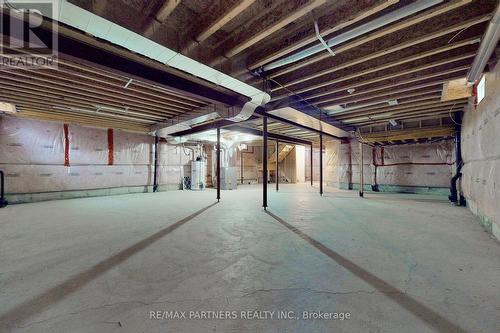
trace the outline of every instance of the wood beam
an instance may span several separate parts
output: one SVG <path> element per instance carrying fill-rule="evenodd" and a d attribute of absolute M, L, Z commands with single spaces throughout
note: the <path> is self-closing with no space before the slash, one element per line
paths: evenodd
<path fill-rule="evenodd" d="M 432 8 L 414 16 L 408 18 L 390 26 L 359 38 L 338 48 L 333 50 L 336 53 L 343 52 L 371 41 L 406 28 L 458 8 L 472 2 L 472 0 L 452 0 L 440 6 Z M 299 63 L 268 75 L 269 78 L 273 78 L 312 64 L 332 56 L 327 52 L 317 55 Z"/>
<path fill-rule="evenodd" d="M 333 27 L 325 29 L 320 33 L 323 37 L 345 28 L 381 11 L 394 4 L 399 2 L 399 0 L 388 0 L 380 4 L 371 7 L 352 17 L 345 18 L 340 23 Z M 266 64 L 283 56 L 311 43 L 318 42 L 317 36 L 314 34 L 303 39 L 287 47 L 281 49 L 253 63 L 249 67 L 250 70 L 254 70 Z"/>
<path fill-rule="evenodd" d="M 142 33 L 147 37 L 151 37 L 154 33 L 157 25 L 161 25 L 166 20 L 179 4 L 180 4 L 181 0 L 165 0 L 165 2 L 157 13 L 154 19 L 151 20 Z"/>
<path fill-rule="evenodd" d="M 457 24 L 446 29 L 440 30 L 411 40 L 385 49 L 381 51 L 368 54 L 368 55 L 348 61 L 342 64 L 328 68 L 312 74 L 303 76 L 297 79 L 286 82 L 270 91 L 274 91 L 313 79 L 324 75 L 333 73 L 342 69 L 358 64 L 396 52 L 400 50 L 444 36 L 453 32 L 458 31 L 489 20 L 492 16 L 488 14 Z"/>
<path fill-rule="evenodd" d="M 326 3 L 326 0 L 313 0 L 298 8 L 297 10 L 275 23 L 271 26 L 264 29 L 255 35 L 233 47 L 223 55 L 227 58 L 230 58 L 266 38 L 270 35 L 276 32 L 284 27 L 289 24 L 298 19 L 312 10 Z"/>

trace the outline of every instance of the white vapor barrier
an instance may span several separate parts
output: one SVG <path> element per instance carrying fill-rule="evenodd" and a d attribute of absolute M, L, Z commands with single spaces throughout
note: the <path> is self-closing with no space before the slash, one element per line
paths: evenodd
<path fill-rule="evenodd" d="M 448 188 L 454 169 L 453 143 L 448 141 L 428 144 L 408 145 L 384 147 L 384 166 L 382 166 L 381 149 L 377 148 L 375 152 L 375 161 L 377 165 L 376 184 L 381 185 L 399 186 L 414 187 Z M 353 183 L 359 185 L 360 163 L 360 155 L 359 142 L 352 139 L 349 145 L 333 141 L 326 144 L 326 156 L 327 160 L 325 180 L 332 185 Z M 375 167 L 373 159 L 373 148 L 365 145 L 363 149 L 363 170 L 365 186 L 375 184 Z"/>
<path fill-rule="evenodd" d="M 114 165 L 108 165 L 108 134 L 106 129 L 98 129 L 69 124 L 69 154 L 70 166 L 64 166 L 64 132 L 62 123 L 33 120 L 12 117 L 0 116 L 0 168 L 5 174 L 5 186 L 6 194 L 19 194 L 76 191 L 126 187 L 148 186 L 153 185 L 154 159 L 154 138 L 148 135 L 115 130 L 113 135 Z M 159 185 L 168 185 L 169 189 L 176 189 L 180 187 L 183 171 L 190 163 L 192 157 L 184 154 L 181 147 L 159 143 Z"/>
<path fill-rule="evenodd" d="M 129 165 L 153 165 L 152 154 L 152 146 L 154 143 L 154 139 L 152 136 L 115 130 L 114 145 L 114 163 L 118 165 L 122 164 Z"/>
<path fill-rule="evenodd" d="M 319 148 L 313 148 L 313 180 L 318 182 L 320 173 L 319 162 Z M 306 181 L 310 181 L 311 155 L 310 157 L 311 149 L 309 146 L 306 146 L 305 170 L 306 176 Z M 328 168 L 329 165 L 333 165 L 335 162 L 335 156 L 327 156 L 324 152 L 323 160 L 325 164 L 325 168 Z M 333 176 L 325 173 L 326 176 Z M 326 182 L 330 180 L 325 178 Z M 330 158 L 330 160 L 327 159 Z"/>
<path fill-rule="evenodd" d="M 106 165 L 108 161 L 107 131 L 103 129 L 96 129 L 78 126 L 69 126 L 70 155 L 72 165 L 73 164 L 85 164 Z M 59 124 L 61 128 L 63 127 Z"/>
<path fill-rule="evenodd" d="M 464 165 L 462 171 L 461 185 L 469 207 L 480 219 L 484 226 L 500 240 L 500 183 L 500 93 L 500 67 L 498 63 L 492 72 L 485 74 L 485 82 L 486 88 L 485 97 L 475 108 L 472 100 L 464 115 L 462 123 L 462 152 Z"/>
<path fill-rule="evenodd" d="M 408 186 L 443 187 L 449 187 L 452 175 L 454 162 L 453 145 L 451 141 L 437 143 L 386 147 L 384 149 L 384 166 L 377 167 L 377 183 L 382 184 Z M 376 152 L 376 164 L 381 165 L 381 151 L 379 148 Z M 417 164 L 403 164 L 405 163 L 419 163 Z M 392 166 L 390 164 L 399 164 Z M 367 147 L 369 151 L 372 149 Z"/>
<path fill-rule="evenodd" d="M 0 117 L 0 163 L 5 164 L 46 164 L 50 163 L 59 164 L 64 164 L 63 132 L 63 128 L 61 124 L 56 123 L 44 122 L 42 127 L 40 122 L 34 122 L 12 117 Z"/>

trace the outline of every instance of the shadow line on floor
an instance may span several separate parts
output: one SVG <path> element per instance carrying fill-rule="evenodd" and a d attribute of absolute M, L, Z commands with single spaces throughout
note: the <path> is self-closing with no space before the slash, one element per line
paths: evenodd
<path fill-rule="evenodd" d="M 29 300 L 22 303 L 8 311 L 0 315 L 0 331 L 3 329 L 10 329 L 16 325 L 26 321 L 29 318 L 43 311 L 47 308 L 82 288 L 90 282 L 126 260 L 127 259 L 148 247 L 160 239 L 201 214 L 210 208 L 217 204 L 217 201 L 176 222 L 169 226 L 142 240 L 104 260 L 99 262 L 90 268 L 75 275 L 55 286 Z"/>
<path fill-rule="evenodd" d="M 440 332 L 452 332 L 465 333 L 466 331 L 462 328 L 407 294 L 395 287 L 336 252 L 332 250 L 320 242 L 316 240 L 271 212 L 267 210 L 265 212 L 278 222 L 301 238 L 356 276 L 369 284 L 380 292 L 417 317 L 434 329 Z"/>

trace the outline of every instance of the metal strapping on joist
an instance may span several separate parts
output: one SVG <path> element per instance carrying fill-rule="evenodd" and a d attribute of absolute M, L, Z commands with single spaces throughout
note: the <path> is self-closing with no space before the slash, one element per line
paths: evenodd
<path fill-rule="evenodd" d="M 325 41 L 322 37 L 319 31 L 319 29 L 317 21 L 314 21 L 314 25 L 316 36 L 317 38 L 328 52 L 333 56 L 337 55 L 334 52 Z"/>
<path fill-rule="evenodd" d="M 64 166 L 70 166 L 69 151 L 70 147 L 69 134 L 69 126 L 68 124 L 64 124 L 63 126 L 64 132 Z"/>
<path fill-rule="evenodd" d="M 114 143 L 113 139 L 114 139 L 113 129 L 108 129 L 107 133 L 108 145 L 108 165 L 113 165 L 114 161 Z"/>

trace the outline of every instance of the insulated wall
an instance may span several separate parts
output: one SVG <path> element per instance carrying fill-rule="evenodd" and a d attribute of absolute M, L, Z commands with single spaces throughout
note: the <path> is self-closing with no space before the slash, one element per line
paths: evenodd
<path fill-rule="evenodd" d="M 116 130 L 112 131 L 58 123 L 3 116 L 0 119 L 0 167 L 5 173 L 5 188 L 8 200 L 12 203 L 95 195 L 101 195 L 148 191 L 153 182 L 154 161 L 153 156 L 154 138 L 148 135 Z M 191 158 L 180 151 L 179 147 L 164 144 L 160 144 L 159 157 L 159 183 L 162 188 L 179 188 L 184 164 L 188 164 Z"/>
<path fill-rule="evenodd" d="M 370 190 L 373 185 L 377 185 L 381 191 L 408 192 L 413 193 L 431 193 L 448 194 L 449 186 L 452 175 L 454 161 L 453 152 L 453 142 L 447 141 L 435 143 L 389 146 L 373 148 L 367 145 L 363 145 L 363 162 L 364 190 Z M 334 141 L 327 143 L 326 148 L 327 163 L 326 168 L 326 180 L 328 185 L 341 187 L 345 189 L 351 187 L 359 190 L 359 181 L 361 158 L 359 141 L 351 140 L 349 144 Z"/>
<path fill-rule="evenodd" d="M 500 240 L 500 141 L 499 137 L 500 129 L 500 65 L 497 64 L 496 68 L 485 76 L 486 91 L 484 99 L 475 107 L 472 100 L 464 116 L 462 123 L 462 149 L 463 163 L 461 185 L 469 207 L 480 219 L 483 225 Z"/>
<path fill-rule="evenodd" d="M 319 181 L 320 172 L 319 163 L 319 148 L 317 148 L 313 147 L 313 181 Z M 311 175 L 311 157 L 310 155 L 311 151 L 311 147 L 306 145 L 305 150 L 305 173 L 306 181 L 310 181 Z M 325 158 L 325 154 L 323 157 L 324 163 L 326 166 L 325 162 L 326 156 Z"/>

